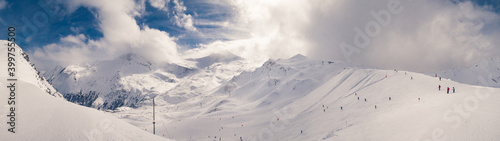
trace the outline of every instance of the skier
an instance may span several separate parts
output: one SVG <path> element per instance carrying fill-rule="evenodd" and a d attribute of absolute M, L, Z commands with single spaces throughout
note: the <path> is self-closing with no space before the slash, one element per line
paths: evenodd
<path fill-rule="evenodd" d="M 375 104 L 375 109 L 377 109 L 377 106 Z"/>
<path fill-rule="evenodd" d="M 303 130 L 301 130 L 301 135 L 303 132 Z"/>
<path fill-rule="evenodd" d="M 324 112 L 327 112 L 325 110 L 324 108 Z"/>
<path fill-rule="evenodd" d="M 439 77 L 439 81 L 441 81 L 441 77 Z"/>
<path fill-rule="evenodd" d="M 342 105 L 341 107 L 341 111 L 343 109 Z"/>
<path fill-rule="evenodd" d="M 438 88 L 440 91 L 441 86 L 439 84 Z"/>
<path fill-rule="evenodd" d="M 420 98 L 418 98 L 419 103 L 420 102 Z"/>
<path fill-rule="evenodd" d="M 391 100 L 391 97 L 389 97 L 389 100 Z"/>
<path fill-rule="evenodd" d="M 455 93 L 455 88 L 453 86 L 453 93 Z"/>
<path fill-rule="evenodd" d="M 449 94 L 450 89 L 451 88 L 447 87 L 447 94 Z"/>
<path fill-rule="evenodd" d="M 368 99 L 364 98 L 365 102 L 367 102 L 367 100 Z"/>
<path fill-rule="evenodd" d="M 358 99 L 359 101 L 359 96 Z"/>
<path fill-rule="evenodd" d="M 413 77 L 411 75 L 411 80 L 413 80 Z"/>

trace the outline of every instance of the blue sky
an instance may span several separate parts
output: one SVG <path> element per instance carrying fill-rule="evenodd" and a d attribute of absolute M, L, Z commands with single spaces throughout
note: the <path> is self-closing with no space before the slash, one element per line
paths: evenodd
<path fill-rule="evenodd" d="M 13 26 L 18 28 L 18 44 L 22 47 L 26 49 L 41 47 L 53 43 L 57 43 L 59 39 L 68 35 L 81 34 L 85 34 L 90 39 L 101 39 L 103 35 L 100 30 L 99 21 L 96 17 L 97 13 L 95 9 L 84 7 L 83 6 L 74 11 L 69 12 L 64 4 L 57 3 L 55 0 L 7 0 L 7 5 L 0 12 L 2 13 L 1 17 L 2 21 L 0 32 L 5 32 L 7 26 Z M 140 17 L 135 17 L 137 24 L 144 25 L 167 32 L 172 36 L 179 37 L 178 43 L 184 46 L 194 47 L 198 44 L 203 43 L 208 43 L 215 40 L 225 40 L 225 38 L 215 36 L 203 37 L 199 35 L 204 31 L 208 31 L 219 28 L 218 26 L 208 25 L 195 25 L 199 32 L 191 32 L 181 27 L 175 25 L 172 21 L 172 10 L 167 11 L 163 11 L 153 7 L 147 1 L 145 4 L 147 13 Z M 224 21 L 231 16 L 231 7 L 211 4 L 198 0 L 184 1 L 184 4 L 187 8 L 185 14 L 196 15 L 196 18 L 200 20 L 206 19 L 212 21 Z M 40 12 L 45 13 L 49 19 L 47 23 L 40 26 L 34 25 L 33 19 Z M 38 3 L 49 3 L 49 5 L 57 4 L 57 7 L 62 8 L 54 15 L 49 14 L 44 8 L 44 5 Z M 171 0 L 168 5 L 168 9 L 173 9 L 174 6 Z M 28 26 L 27 32 L 22 32 L 24 26 Z M 35 27 L 37 31 L 30 30 L 30 27 Z M 28 19 L 26 23 L 23 18 Z M 2 37 L 7 38 L 3 34 Z M 51 9 L 55 7 L 50 6 Z M 212 11 L 217 10 L 217 12 Z"/>
<path fill-rule="evenodd" d="M 287 58 L 299 53 L 315 59 L 342 60 L 351 60 L 357 63 L 380 68 L 402 68 L 418 71 L 438 70 L 448 68 L 469 66 L 486 57 L 498 57 L 500 44 L 497 40 L 500 35 L 500 0 L 383 0 L 379 1 L 321 0 L 314 1 L 300 0 L 293 1 L 279 0 L 143 0 L 0 0 L 0 33 L 7 33 L 7 26 L 17 27 L 17 43 L 30 54 L 38 68 L 47 70 L 57 65 L 65 66 L 115 58 L 129 52 L 135 52 L 156 61 L 174 63 L 183 62 L 185 56 L 195 53 L 201 54 L 226 50 L 248 59 L 266 60 L 270 58 Z M 381 28 L 379 33 L 371 38 L 366 48 L 361 48 L 354 54 L 347 54 L 340 44 L 344 43 L 354 45 L 353 38 L 358 37 L 356 29 L 364 29 L 367 24 L 378 20 L 370 13 L 386 10 L 392 1 L 397 1 L 403 9 L 401 13 L 391 15 L 390 24 Z M 0 38 L 7 39 L 6 34 L 0 34 Z"/>

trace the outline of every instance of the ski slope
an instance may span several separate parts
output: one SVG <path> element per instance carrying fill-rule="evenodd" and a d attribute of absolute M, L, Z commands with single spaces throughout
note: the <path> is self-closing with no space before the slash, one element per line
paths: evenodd
<path fill-rule="evenodd" d="M 167 140 L 154 135 L 138 128 L 114 117 L 102 111 L 77 105 L 66 101 L 58 96 L 59 94 L 54 91 L 48 94 L 47 89 L 53 89 L 50 85 L 45 87 L 46 81 L 38 79 L 35 69 L 30 65 L 28 61 L 23 59 L 22 56 L 16 55 L 16 73 L 18 81 L 16 82 L 15 109 L 15 134 L 7 131 L 11 126 L 7 122 L 11 119 L 5 115 L 11 114 L 10 107 L 7 102 L 10 91 L 6 87 L 12 82 L 7 82 L 6 69 L 7 63 L 6 59 L 7 51 L 6 41 L 2 41 L 0 51 L 2 61 L 0 61 L 0 84 L 2 87 L 0 90 L 2 102 L 0 104 L 2 108 L 0 118 L 2 122 L 0 125 L 1 130 L 0 135 L 0 140 Z M 21 49 L 16 47 L 17 53 L 23 52 Z"/>
<path fill-rule="evenodd" d="M 342 63 L 311 60 L 300 55 L 284 60 L 269 60 L 254 71 L 244 72 L 219 87 L 175 105 L 165 104 L 161 97 L 157 97 L 158 104 L 156 108 L 157 133 L 167 138 L 178 140 L 239 140 L 240 136 L 244 140 L 406 140 L 498 140 L 500 136 L 500 113 L 496 108 L 500 106 L 498 88 L 493 88 L 463 84 L 446 79 L 439 80 L 438 78 L 418 73 L 388 70 L 369 69 Z M 151 130 L 152 110 L 150 106 L 144 106 L 136 109 L 122 108 L 113 115 L 144 129 Z M 446 94 L 446 87 L 456 87 L 456 93 Z M 441 90 L 437 90 L 439 85 L 443 86 Z"/>

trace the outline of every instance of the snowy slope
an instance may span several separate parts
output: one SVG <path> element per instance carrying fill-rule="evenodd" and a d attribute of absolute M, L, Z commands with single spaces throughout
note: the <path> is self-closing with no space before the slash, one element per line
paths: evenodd
<path fill-rule="evenodd" d="M 468 68 L 452 68 L 454 69 L 440 71 L 436 73 L 427 73 L 430 75 L 435 76 L 437 74 L 443 78 L 451 79 L 451 80 L 463 83 L 474 85 L 487 86 L 500 88 L 500 58 L 486 58 L 480 62 Z"/>
<path fill-rule="evenodd" d="M 133 53 L 130 53 L 118 58 L 112 60 L 97 62 L 92 64 L 72 65 L 65 67 L 57 67 L 43 74 L 47 79 L 58 91 L 62 93 L 67 100 L 82 105 L 107 110 L 113 110 L 119 107 L 129 107 L 136 108 L 142 106 L 144 101 L 149 101 L 153 97 L 161 94 L 165 102 L 172 104 L 176 104 L 190 98 L 197 96 L 206 91 L 215 88 L 245 70 L 248 70 L 257 67 L 227 51 L 210 54 L 196 58 L 190 58 L 186 59 L 191 62 L 185 65 L 173 64 L 153 64 L 143 57 Z"/>
<path fill-rule="evenodd" d="M 29 57 L 23 50 L 16 46 L 16 50 L 15 55 L 19 59 L 16 59 L 17 63 L 17 67 L 20 67 L 25 68 L 17 73 L 21 76 L 25 77 L 22 79 L 24 79 L 43 90 L 48 94 L 53 96 L 56 97 L 62 98 L 62 95 L 51 85 L 47 82 L 43 76 L 40 76 L 40 72 L 34 67 L 34 65 L 29 62 Z M 2 40 L 0 40 L 0 46 L 5 53 L 1 55 L 6 56 L 1 59 L 7 59 L 7 45 L 8 41 Z M 8 65 L 3 65 L 2 68 L 6 67 Z M 2 69 L 1 71 L 6 71 L 6 69 Z M 3 73 L 1 74 L 7 74 L 7 72 Z M 6 61 L 8 60 L 4 60 L 2 61 Z"/>
<path fill-rule="evenodd" d="M 132 140 L 166 140 L 138 128 L 101 111 L 94 109 L 77 105 L 66 101 L 62 99 L 57 99 L 44 94 L 44 91 L 33 85 L 29 82 L 21 81 L 18 84 L 21 89 L 18 92 L 18 103 L 16 107 L 17 112 L 16 125 L 16 134 L 7 132 L 7 123 L 0 126 L 4 131 L 0 132 L 1 140 Z M 8 121 L 7 116 L 1 116 L 2 121 Z M 4 109 L 2 115 L 10 114 Z M 6 89 L 2 89 L 2 93 L 7 93 Z M 1 99 L 7 99 L 3 95 Z M 1 85 L 7 85 L 2 82 Z"/>
<path fill-rule="evenodd" d="M 0 63 L 1 68 L 0 83 L 3 87 L 0 91 L 0 98 L 6 100 L 1 103 L 2 111 L 2 115 L 0 118 L 4 123 L 0 125 L 2 132 L 0 132 L 1 140 L 166 140 L 153 135 L 101 111 L 86 107 L 81 106 L 68 102 L 61 98 L 57 98 L 55 91 L 50 95 L 47 95 L 47 89 L 49 85 L 40 85 L 44 83 L 38 79 L 36 72 L 27 60 L 23 60 L 21 56 L 17 56 L 16 69 L 17 78 L 18 80 L 16 84 L 17 92 L 15 96 L 15 133 L 8 132 L 9 125 L 5 123 L 12 118 L 5 116 L 11 114 L 9 106 L 7 102 L 9 90 L 4 87 L 8 86 L 5 66 L 7 66 L 6 60 L 2 60 Z M 6 58 L 7 51 L 6 42 L 2 41 L 0 50 L 1 58 Z M 21 48 L 16 48 L 18 53 L 22 52 Z"/>
<path fill-rule="evenodd" d="M 448 80 L 440 81 L 436 78 L 423 74 L 409 72 L 368 69 L 341 63 L 329 63 L 313 60 L 298 55 L 290 59 L 282 60 L 269 60 L 260 67 L 252 71 L 243 72 L 217 88 L 174 105 L 162 103 L 163 98 L 157 98 L 157 133 L 168 138 L 179 140 L 237 140 L 241 138 L 245 140 L 428 140 L 498 140 L 500 136 L 500 114 L 496 109 L 500 104 L 496 101 L 500 100 L 499 89 L 463 84 Z M 151 115 L 152 108 L 146 105 L 137 109 L 123 108 L 115 115 L 139 127 L 150 130 Z M 456 93 L 447 94 L 443 89 L 447 87 L 458 89 Z M 439 84 L 444 88 L 440 91 L 437 89 Z"/>
<path fill-rule="evenodd" d="M 168 64 L 160 66 L 151 63 L 142 57 L 132 53 L 130 53 L 113 60 L 97 62 L 93 64 L 75 65 L 64 67 L 57 67 L 43 74 L 48 80 L 58 91 L 62 93 L 67 100 L 73 102 L 86 106 L 93 107 L 100 109 L 114 109 L 121 106 L 134 107 L 139 107 L 141 101 L 149 97 L 163 93 L 175 86 L 179 81 L 179 79 L 197 70 L 185 67 L 173 64 Z"/>

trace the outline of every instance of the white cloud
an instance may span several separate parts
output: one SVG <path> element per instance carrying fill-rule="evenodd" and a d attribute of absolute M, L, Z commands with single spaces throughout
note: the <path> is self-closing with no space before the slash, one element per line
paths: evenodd
<path fill-rule="evenodd" d="M 392 68 L 407 69 L 417 71 L 426 71 L 444 69 L 454 67 L 464 67 L 472 65 L 485 57 L 494 56 L 500 53 L 499 40 L 500 30 L 499 26 L 500 20 L 499 15 L 484 7 L 477 6 L 470 2 L 460 2 L 444 0 L 440 1 L 428 0 L 413 1 L 401 0 L 392 0 L 400 3 L 402 9 L 400 13 L 391 15 L 391 21 L 385 26 L 380 25 L 379 33 L 370 38 L 369 44 L 364 48 L 358 48 L 360 52 L 349 56 L 354 62 L 374 67 L 392 69 Z M 364 31 L 368 23 L 372 24 L 379 21 L 369 12 L 373 11 L 377 13 L 381 10 L 389 10 L 387 5 L 392 4 L 390 0 L 373 1 L 369 0 L 360 1 L 344 0 L 318 0 L 314 1 L 300 0 L 291 1 L 287 0 L 254 0 L 250 1 L 242 0 L 233 0 L 229 4 L 235 7 L 237 14 L 234 18 L 236 22 L 229 23 L 233 28 L 251 34 L 248 38 L 226 42 L 217 42 L 205 46 L 224 46 L 231 49 L 234 54 L 242 54 L 248 58 L 266 57 L 271 58 L 286 58 L 301 53 L 313 58 L 342 60 L 346 60 L 339 45 L 344 42 L 353 45 L 356 35 L 355 26 Z M 372 26 L 369 31 L 377 31 Z"/>
<path fill-rule="evenodd" d="M 152 7 L 154 7 L 160 10 L 167 11 L 168 9 L 168 3 L 171 1 L 169 0 L 148 0 Z"/>
<path fill-rule="evenodd" d="M 187 7 L 185 6 L 184 5 L 182 1 L 177 0 L 173 0 L 174 6 L 173 16 L 174 20 L 174 24 L 180 27 L 182 27 L 188 30 L 192 31 L 196 31 L 196 27 L 194 27 L 193 22 L 193 18 L 190 14 L 186 14 Z"/>
<path fill-rule="evenodd" d="M 399 14 L 391 14 L 390 22 L 382 25 L 371 12 L 377 13 L 383 10 L 387 10 L 391 0 L 364 0 L 360 1 L 344 0 L 317 0 L 313 1 L 301 0 L 239 0 L 213 1 L 218 4 L 224 3 L 233 8 L 230 19 L 222 22 L 218 21 L 195 21 L 191 15 L 186 14 L 186 7 L 180 0 L 173 0 L 172 16 L 174 24 L 192 31 L 197 30 L 192 24 L 207 25 L 221 25 L 213 32 L 203 31 L 203 35 L 210 36 L 226 37 L 231 40 L 213 42 L 187 52 L 211 52 L 221 50 L 228 50 L 243 57 L 261 61 L 270 58 L 287 58 L 299 53 L 313 58 L 343 60 L 347 60 L 340 47 L 341 43 L 355 45 L 356 27 L 365 32 L 365 25 L 380 24 L 379 32 L 372 37 L 365 48 L 358 48 L 360 52 L 349 56 L 354 62 L 374 67 L 390 69 L 394 68 L 418 71 L 426 71 L 468 66 L 477 62 L 484 57 L 497 56 L 500 52 L 500 27 L 500 16 L 487 8 L 475 5 L 470 2 L 457 2 L 453 0 L 443 0 L 439 1 L 429 0 L 399 0 L 402 10 Z M 97 10 L 96 15 L 100 21 L 99 25 L 104 37 L 96 40 L 89 40 L 78 35 L 61 38 L 61 43 L 49 45 L 34 52 L 36 58 L 40 58 L 40 63 L 51 62 L 55 64 L 72 64 L 101 59 L 111 59 L 125 53 L 135 51 L 159 61 L 179 62 L 178 48 L 175 38 L 170 37 L 168 33 L 137 24 L 134 18 L 142 16 L 145 12 L 144 4 L 146 0 L 139 1 L 129 0 L 104 1 L 94 0 L 90 1 L 81 0 L 68 2 L 69 6 L 75 9 L 80 6 L 85 6 Z M 61 59 L 57 56 L 74 58 L 76 59 Z M 371 27 L 370 32 L 378 29 Z"/>
<path fill-rule="evenodd" d="M 7 5 L 7 2 L 4 0 L 0 0 L 0 10 L 4 9 Z"/>
<path fill-rule="evenodd" d="M 85 35 L 81 34 L 80 34 L 76 36 L 71 35 L 64 37 L 60 39 L 62 41 L 60 42 L 74 44 L 80 45 L 85 44 L 86 39 L 87 39 Z"/>
<path fill-rule="evenodd" d="M 96 16 L 99 20 L 99 24 L 103 37 L 96 40 L 88 40 L 85 35 L 80 34 L 75 36 L 71 35 L 61 38 L 60 43 L 56 43 L 45 46 L 41 49 L 34 50 L 32 54 L 34 55 L 36 64 L 41 64 L 39 68 L 45 69 L 49 69 L 55 65 L 65 65 L 85 63 L 89 63 L 100 60 L 113 59 L 126 53 L 135 52 L 156 63 L 167 62 L 175 63 L 180 61 L 177 49 L 176 39 L 171 37 L 166 32 L 144 26 L 140 27 L 133 18 L 140 15 L 145 12 L 142 5 L 137 3 L 133 0 L 123 0 L 109 1 L 93 0 L 91 1 L 84 0 L 80 1 L 72 1 L 69 5 L 74 8 L 80 6 L 91 8 L 97 10 Z"/>

